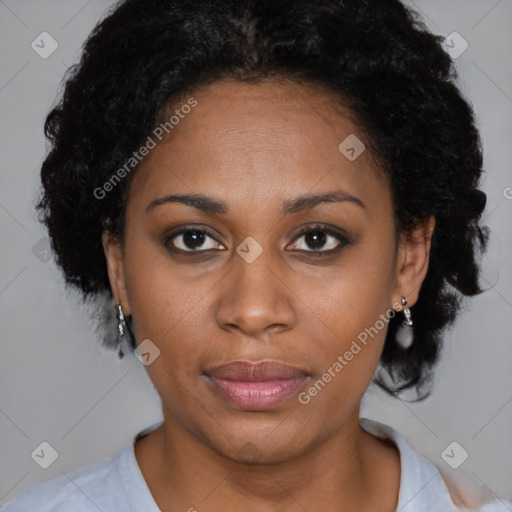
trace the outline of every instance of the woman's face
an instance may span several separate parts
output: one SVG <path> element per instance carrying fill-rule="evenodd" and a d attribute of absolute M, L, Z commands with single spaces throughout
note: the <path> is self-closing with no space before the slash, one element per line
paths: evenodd
<path fill-rule="evenodd" d="M 181 115 L 168 137 L 146 156 L 132 183 L 127 208 L 123 259 L 119 244 L 105 235 L 104 241 L 114 295 L 121 299 L 125 315 L 131 314 L 138 343 L 145 340 L 143 352 L 149 352 L 147 370 L 161 398 L 167 424 L 187 432 L 218 453 L 235 460 L 244 460 L 251 446 L 261 461 L 274 462 L 299 456 L 357 420 L 359 404 L 378 364 L 392 307 L 396 308 L 403 294 L 413 305 L 428 261 L 428 241 L 396 244 L 390 185 L 362 145 L 365 136 L 340 107 L 336 107 L 337 98 L 322 89 L 268 81 L 255 85 L 222 81 L 194 93 L 197 105 Z M 294 367 L 289 374 L 278 367 L 277 373 L 254 373 L 246 366 L 215 373 L 214 366 L 241 360 L 250 363 L 273 359 Z M 183 195 L 205 196 L 196 206 L 164 198 Z"/>

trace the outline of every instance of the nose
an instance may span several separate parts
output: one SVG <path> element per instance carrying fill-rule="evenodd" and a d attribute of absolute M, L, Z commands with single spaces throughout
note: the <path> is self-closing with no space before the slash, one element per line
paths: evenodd
<path fill-rule="evenodd" d="M 216 322 L 221 329 L 239 333 L 252 338 L 265 339 L 268 335 L 286 331 L 294 327 L 297 317 L 293 302 L 295 295 L 285 281 L 285 271 L 281 263 L 271 257 L 270 251 L 264 250 L 257 259 L 249 263 L 236 254 L 234 258 L 233 267 L 223 281 L 216 309 Z"/>

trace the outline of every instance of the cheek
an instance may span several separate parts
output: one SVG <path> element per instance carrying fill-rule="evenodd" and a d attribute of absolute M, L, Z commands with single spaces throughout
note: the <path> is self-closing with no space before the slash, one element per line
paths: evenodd
<path fill-rule="evenodd" d="M 386 245 L 383 240 L 380 251 L 372 251 L 370 247 L 354 249 L 353 254 L 347 258 L 343 267 L 330 274 L 326 273 L 304 288 L 305 319 L 304 325 L 308 332 L 308 338 L 314 341 L 310 349 L 311 356 L 315 358 L 320 371 L 315 377 L 321 381 L 303 398 L 306 402 L 314 399 L 318 407 L 332 405 L 342 397 L 346 400 L 359 400 L 371 380 L 379 361 L 390 320 L 394 315 L 391 305 L 391 299 L 394 288 L 394 272 L 393 268 L 394 256 L 393 248 L 385 249 Z"/>
<path fill-rule="evenodd" d="M 340 288 L 329 297 L 328 302 L 336 306 L 327 305 L 323 313 L 322 320 L 324 336 L 311 337 L 314 341 L 309 351 L 318 371 L 297 397 L 298 401 L 304 408 L 304 413 L 310 417 L 322 417 L 325 430 L 337 429 L 358 406 L 375 373 L 384 344 L 389 320 L 389 310 L 382 306 L 384 302 L 373 295 L 367 298 L 352 294 L 350 286 L 346 294 Z"/>
<path fill-rule="evenodd" d="M 176 267 L 172 268 L 164 253 L 148 244 L 141 244 L 127 245 L 125 264 L 128 295 L 135 334 L 138 342 L 148 339 L 158 348 L 158 355 L 145 369 L 167 408 L 177 417 L 182 417 L 185 410 L 192 410 L 197 407 L 198 400 L 195 389 L 190 385 L 191 375 L 198 376 L 198 340 L 204 339 L 204 329 L 201 329 L 196 320 L 205 315 L 204 302 L 200 300 L 206 293 L 202 286 L 176 275 Z"/>
<path fill-rule="evenodd" d="M 173 326 L 179 323 L 197 299 L 196 287 L 191 282 L 186 285 L 179 272 L 179 268 L 170 264 L 170 258 L 166 253 L 164 247 L 154 240 L 141 228 L 134 227 L 126 236 L 125 253 L 125 274 L 129 303 L 138 339 L 153 338 L 158 341 L 164 338 L 166 332 L 172 331 Z"/>
<path fill-rule="evenodd" d="M 395 283 L 393 250 L 384 243 L 376 245 L 365 242 L 352 248 L 340 266 L 325 269 L 314 278 L 297 285 L 302 288 L 303 302 L 312 319 L 316 318 L 326 335 L 332 337 L 329 345 L 341 349 L 350 341 L 357 338 L 360 333 L 373 326 L 391 307 L 391 300 Z M 332 335 L 340 337 L 333 344 Z M 382 330 L 382 326 L 379 321 L 378 327 Z M 372 249 L 377 246 L 379 250 Z"/>
<path fill-rule="evenodd" d="M 195 279 L 174 264 L 162 248 L 142 237 L 135 243 L 135 236 L 127 237 L 125 262 L 127 289 L 135 334 L 138 342 L 147 339 L 154 343 L 160 352 L 159 357 L 146 368 L 157 389 L 165 389 L 167 395 L 179 394 L 176 387 L 171 384 L 183 383 L 198 376 L 202 355 L 211 343 L 212 327 L 211 298 L 215 292 L 214 284 L 220 279 L 215 277 L 213 272 L 205 279 Z"/>

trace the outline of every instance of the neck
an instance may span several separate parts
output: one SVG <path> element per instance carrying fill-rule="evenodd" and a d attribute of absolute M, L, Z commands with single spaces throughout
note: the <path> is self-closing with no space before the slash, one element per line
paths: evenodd
<path fill-rule="evenodd" d="M 396 509 L 400 476 L 398 453 L 396 449 L 378 440 L 359 427 L 359 411 L 355 412 L 332 436 L 286 460 L 270 463 L 258 463 L 260 454 L 254 445 L 246 445 L 245 456 L 234 459 L 215 451 L 206 441 L 195 436 L 164 411 L 164 424 L 136 444 L 136 456 L 149 488 L 161 510 L 198 510 L 202 512 L 243 509 L 251 512 L 268 511 L 316 510 L 359 511 L 373 510 L 392 511 Z"/>

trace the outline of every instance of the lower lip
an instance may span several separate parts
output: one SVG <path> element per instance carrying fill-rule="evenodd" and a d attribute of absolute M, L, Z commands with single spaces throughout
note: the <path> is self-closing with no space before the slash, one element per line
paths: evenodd
<path fill-rule="evenodd" d="M 264 410 L 272 408 L 281 403 L 296 392 L 302 385 L 306 379 L 306 376 L 300 376 L 295 378 L 257 382 L 237 381 L 221 379 L 207 375 L 209 381 L 213 384 L 213 388 L 237 408 L 249 410 Z"/>

